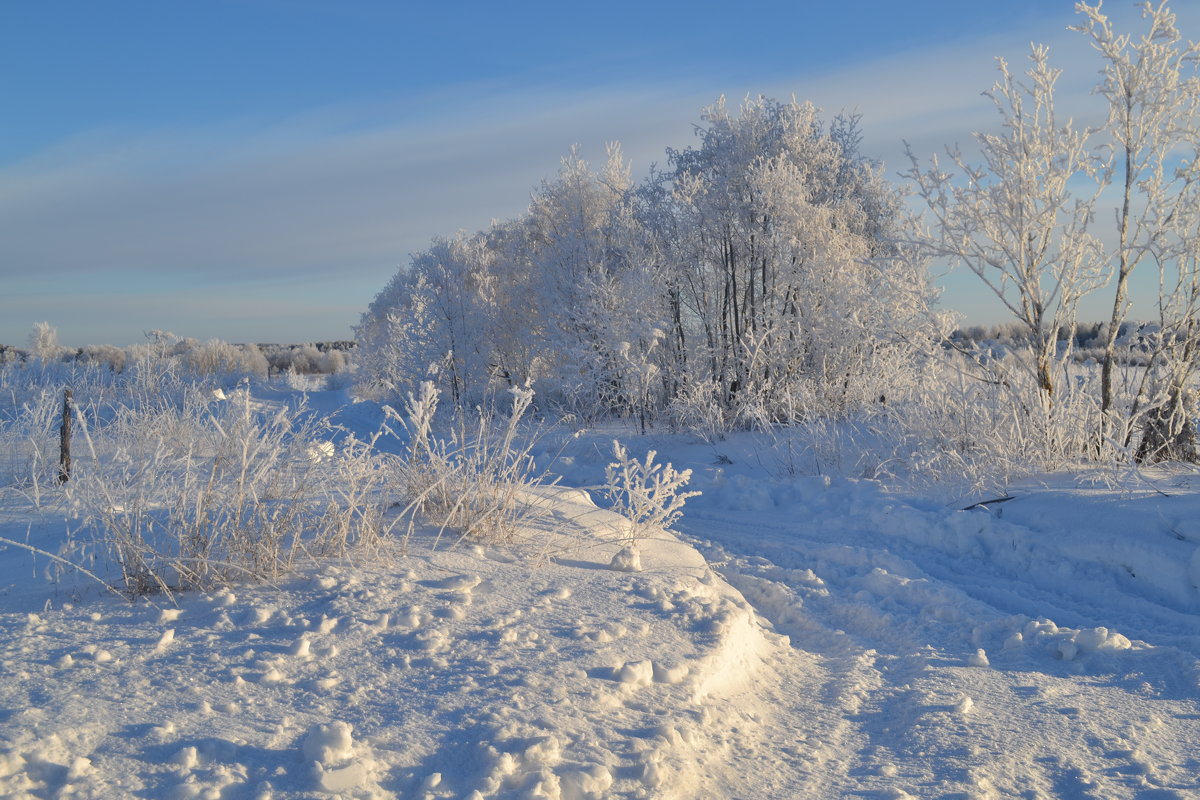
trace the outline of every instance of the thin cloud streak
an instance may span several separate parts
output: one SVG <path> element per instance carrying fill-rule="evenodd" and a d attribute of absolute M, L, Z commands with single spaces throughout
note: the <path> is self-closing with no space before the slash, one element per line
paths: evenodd
<path fill-rule="evenodd" d="M 289 298 L 318 298 L 299 313 L 279 305 L 228 304 L 225 311 L 181 303 L 176 324 L 188 335 L 248 338 L 241 331 L 279 330 L 277 338 L 346 338 L 359 313 L 347 311 L 347 292 L 357 295 L 360 311 L 412 252 L 426 247 L 430 239 L 520 214 L 539 180 L 554 173 L 559 159 L 576 142 L 594 163 L 603 160 L 603 143 L 618 139 L 638 172 L 665 160 L 664 147 L 687 147 L 701 108 L 723 91 L 735 103 L 748 92 L 812 100 L 832 115 L 843 108 L 863 114 L 864 152 L 884 160 L 889 176 L 905 168 L 902 139 L 923 159 L 955 142 L 969 148 L 971 130 L 994 128 L 995 111 L 982 93 L 996 79 L 994 55 L 1003 55 L 1019 70 L 1029 45 L 1022 37 L 1006 33 L 886 58 L 852 69 L 773 82 L 761 87 L 715 87 L 712 91 L 685 84 L 594 89 L 573 94 L 560 88 L 499 93 L 484 84 L 439 93 L 426 104 L 409 97 L 394 111 L 381 103 L 328 108 L 274 123 L 251 119 L 207 129 L 150 133 L 98 132 L 66 141 L 22 162 L 0 167 L 0 280 L 22 287 L 21 300 L 1 303 L 0 342 L 20 342 L 36 319 L 57 323 L 64 342 L 135 340 L 142 329 L 127 330 L 133 311 L 173 300 L 139 289 L 139 276 L 170 275 L 180 291 L 220 300 L 249 292 L 254 280 L 288 287 Z M 1064 67 L 1063 106 L 1070 110 L 1100 106 L 1087 96 L 1099 65 L 1080 35 L 1062 30 L 1047 36 L 1055 63 Z M 63 294 L 72 281 L 94 287 L 95 308 Z M 338 297 L 338 308 L 319 309 L 323 297 Z"/>

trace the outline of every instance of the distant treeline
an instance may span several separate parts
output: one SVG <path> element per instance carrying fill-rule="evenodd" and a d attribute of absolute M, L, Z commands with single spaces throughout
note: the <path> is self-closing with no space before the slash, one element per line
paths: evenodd
<path fill-rule="evenodd" d="M 1031 345 L 1029 330 L 1023 323 L 1014 322 L 991 325 L 975 325 L 954 330 L 949 339 L 950 345 L 966 349 L 1025 349 Z M 1059 351 L 1064 351 L 1069 342 L 1071 358 L 1078 363 L 1102 360 L 1110 328 L 1107 322 L 1077 323 L 1073 331 L 1063 329 L 1058 332 Z M 1118 357 L 1124 363 L 1142 364 L 1160 334 L 1161 328 L 1158 324 L 1149 322 L 1127 321 L 1119 326 L 1117 335 Z"/>
<path fill-rule="evenodd" d="M 358 347 L 353 340 L 342 340 L 296 344 L 258 343 L 229 343 L 216 339 L 203 342 L 161 331 L 147 333 L 148 343 L 123 347 L 112 345 L 89 345 L 75 348 L 58 346 L 53 328 L 35 328 L 27 348 L 0 344 L 0 364 L 34 360 L 105 365 L 115 372 L 123 372 L 127 366 L 149 356 L 176 358 L 196 373 L 232 372 L 270 376 L 287 372 L 308 375 L 340 373 L 349 369 L 350 353 Z"/>

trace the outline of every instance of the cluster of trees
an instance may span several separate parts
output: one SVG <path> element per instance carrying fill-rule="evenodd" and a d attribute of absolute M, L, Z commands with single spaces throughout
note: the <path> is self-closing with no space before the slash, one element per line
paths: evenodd
<path fill-rule="evenodd" d="M 949 163 L 923 168 L 913 156 L 908 176 L 931 213 L 933 227 L 923 242 L 926 254 L 964 264 L 988 285 L 1024 331 L 1028 346 L 1023 366 L 1036 388 L 1022 398 L 1028 413 L 1042 416 L 1050 432 L 1065 419 L 1080 419 L 1081 404 L 1098 405 L 1096 449 L 1128 448 L 1139 430 L 1138 461 L 1197 460 L 1193 389 L 1200 358 L 1200 84 L 1197 72 L 1200 47 L 1184 39 L 1165 0 L 1141 5 L 1147 29 L 1140 37 L 1116 31 L 1099 4 L 1077 3 L 1081 21 L 1074 29 L 1089 39 L 1098 55 L 1101 79 L 1095 89 L 1108 111 L 1103 125 L 1083 129 L 1056 114 L 1055 87 L 1061 71 L 1051 67 L 1046 47 L 1034 46 L 1023 79 L 1000 60 L 1001 77 L 990 93 L 1003 122 L 1000 132 L 975 134 L 982 160 L 974 164 L 956 150 L 949 151 Z M 1072 348 L 1059 345 L 1076 337 L 1080 299 L 1106 286 L 1112 291 L 1112 313 L 1105 326 L 1099 385 L 1086 394 L 1067 395 Z M 1159 317 L 1143 343 L 1146 366 L 1132 375 L 1118 345 L 1131 308 L 1131 276 L 1144 269 L 1157 271 Z M 1115 209 L 1104 208 L 1115 197 Z"/>
<path fill-rule="evenodd" d="M 859 151 L 858 119 L 842 116 L 825 125 L 812 105 L 761 98 L 747 101 L 735 116 L 721 101 L 703 112 L 696 146 L 666 152 L 668 168 L 635 185 L 618 147 L 610 146 L 607 163 L 597 173 L 573 150 L 555 177 L 537 188 L 525 216 L 435 243 L 412 260 L 374 300 L 358 327 L 360 382 L 387 396 L 400 397 L 430 375 L 454 404 L 472 404 L 500 386 L 533 385 L 541 398 L 587 418 L 616 414 L 646 422 L 664 416 L 697 426 L 723 426 L 845 414 L 886 398 L 907 384 L 932 340 L 931 292 L 924 265 L 909 246 L 902 196 Z"/>
<path fill-rule="evenodd" d="M 1165 0 L 1141 5 L 1147 29 L 1139 36 L 1117 32 L 1099 4 L 1078 3 L 1079 31 L 1096 49 L 1101 76 L 1095 92 L 1107 119 L 1086 129 L 1056 112 L 1057 78 L 1047 47 L 1033 46 L 1027 70 L 1017 75 L 1000 59 L 1000 78 L 989 93 L 1001 117 L 997 132 L 976 133 L 977 151 L 923 164 L 909 151 L 908 186 L 928 212 L 921 221 L 906 217 L 904 198 L 859 151 L 858 119 L 840 117 L 825 125 L 812 105 L 751 99 L 734 115 L 720 102 L 703 113 L 696 146 L 667 151 L 667 167 L 635 185 L 617 147 L 596 173 L 573 151 L 555 178 L 539 186 L 524 217 L 433 242 L 376 297 L 355 332 L 361 347 L 360 385 L 397 398 L 431 374 L 455 404 L 473 404 L 498 386 L 533 384 L 545 398 L 589 418 L 617 414 L 647 421 L 663 416 L 699 428 L 841 417 L 911 398 L 928 414 L 944 386 L 920 382 L 933 373 L 985 387 L 962 395 L 988 404 L 991 429 L 956 436 L 954 447 L 970 449 L 969 439 L 1015 437 L 1046 466 L 1085 457 L 1200 461 L 1193 418 L 1200 350 L 1200 46 L 1185 41 Z M 1010 348 L 983 347 L 948 333 L 935 311 L 926 265 L 934 260 L 967 267 L 1011 314 Z M 1131 331 L 1133 276 L 1156 271 L 1158 318 Z M 1091 327 L 1078 320 L 1081 299 L 1102 289 L 1112 293 L 1111 316 Z M 1082 345 L 1099 367 L 1079 365 Z M 913 428 L 936 429 L 936 420 L 923 419 Z"/>
<path fill-rule="evenodd" d="M 27 350 L 0 345 L 0 364 L 33 360 L 40 362 L 72 362 L 101 365 L 117 373 L 142 363 L 151 363 L 161 367 L 170 361 L 189 374 L 269 377 L 284 373 L 329 375 L 346 371 L 350 368 L 354 341 L 340 341 L 285 345 L 273 344 L 233 344 L 217 339 L 202 342 L 193 338 L 178 336 L 168 331 L 156 330 L 146 333 L 146 343 L 125 347 L 110 345 L 91 345 L 75 348 L 59 345 L 57 330 L 45 321 L 35 323 L 28 338 Z"/>
<path fill-rule="evenodd" d="M 990 325 L 974 325 L 954 330 L 946 344 L 949 349 L 998 353 L 1024 353 L 1030 349 L 1030 332 L 1027 326 L 1017 321 Z M 1078 322 L 1072 330 L 1064 328 L 1058 332 L 1057 349 L 1059 354 L 1068 355 L 1074 363 L 1089 366 L 1102 363 L 1106 356 L 1111 329 L 1109 322 Z M 1119 366 L 1144 367 L 1148 365 L 1162 335 L 1158 323 L 1129 320 L 1120 325 L 1114 338 L 1114 355 Z"/>

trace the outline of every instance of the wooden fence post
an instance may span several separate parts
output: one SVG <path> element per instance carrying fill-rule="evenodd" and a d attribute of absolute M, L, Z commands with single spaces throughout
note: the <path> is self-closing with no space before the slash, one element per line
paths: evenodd
<path fill-rule="evenodd" d="M 71 455 L 70 451 L 71 435 L 72 389 L 64 389 L 62 420 L 60 431 L 60 466 L 58 479 L 60 484 L 66 483 L 70 479 L 71 467 Z"/>

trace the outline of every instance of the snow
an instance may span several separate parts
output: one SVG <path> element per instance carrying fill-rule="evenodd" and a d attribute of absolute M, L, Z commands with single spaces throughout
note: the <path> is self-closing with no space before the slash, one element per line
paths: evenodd
<path fill-rule="evenodd" d="M 1116 482 L 1085 474 L 1046 476 L 1010 488 L 1012 501 L 962 511 L 983 498 L 899 494 L 867 480 L 791 475 L 775 469 L 753 436 L 707 445 L 682 436 L 622 437 L 629 448 L 693 470 L 692 497 L 674 528 L 632 543 L 625 520 L 597 506 L 612 430 L 544 442 L 563 481 L 527 493 L 539 511 L 514 543 L 457 543 L 425 531 L 369 557 L 317 561 L 283 582 L 127 602 L 22 547 L 0 550 L 0 796 L 17 797 L 689 798 L 870 797 L 1189 798 L 1200 792 L 1200 474 L 1164 471 Z M 65 514 L 4 494 L 0 536 L 55 552 L 65 536 Z M 376 409 L 362 403 L 342 410 L 343 425 L 369 431 Z M 312 406 L 333 409 L 345 398 L 313 392 Z"/>

